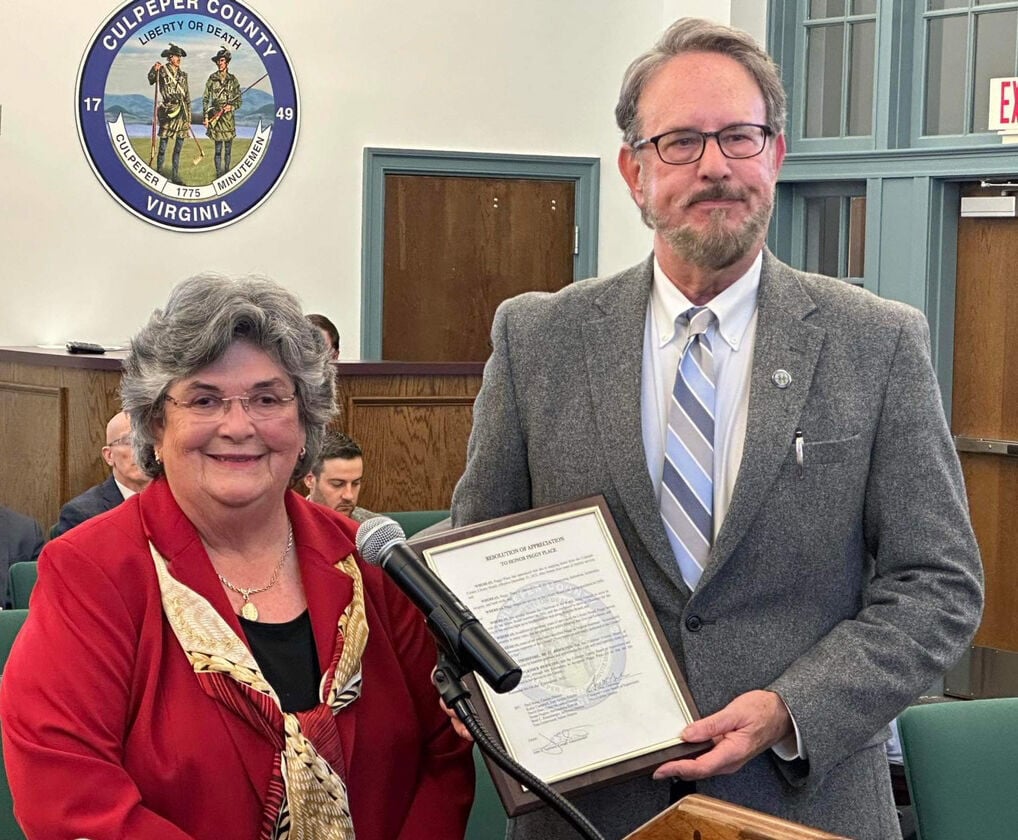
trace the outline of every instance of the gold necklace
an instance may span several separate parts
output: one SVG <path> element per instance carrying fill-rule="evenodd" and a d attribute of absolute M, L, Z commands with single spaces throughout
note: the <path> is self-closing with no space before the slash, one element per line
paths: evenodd
<path fill-rule="evenodd" d="M 217 572 L 217 576 L 224 586 L 242 596 L 244 601 L 239 614 L 250 621 L 257 621 L 259 616 L 258 608 L 250 600 L 251 595 L 260 593 L 268 590 L 278 582 L 283 564 L 290 550 L 293 546 L 293 533 L 292 524 L 288 522 L 288 538 L 280 558 L 277 563 L 270 581 L 262 587 L 242 588 L 235 585 L 226 579 L 223 574 Z"/>

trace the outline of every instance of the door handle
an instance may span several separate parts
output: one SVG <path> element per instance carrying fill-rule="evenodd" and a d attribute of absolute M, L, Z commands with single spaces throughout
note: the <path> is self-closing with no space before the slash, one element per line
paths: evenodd
<path fill-rule="evenodd" d="M 991 439 L 956 435 L 953 438 L 957 452 L 970 452 L 1018 457 L 1018 441 Z"/>

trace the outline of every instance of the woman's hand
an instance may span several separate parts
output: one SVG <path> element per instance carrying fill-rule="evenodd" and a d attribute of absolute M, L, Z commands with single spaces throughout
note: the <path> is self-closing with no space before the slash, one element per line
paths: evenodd
<path fill-rule="evenodd" d="M 449 718 L 454 730 L 459 737 L 469 742 L 473 742 L 474 739 L 453 710 L 449 709 L 440 697 L 440 706 L 442 710 Z M 432 669 L 431 676 L 431 681 L 434 685 L 437 667 Z"/>
<path fill-rule="evenodd" d="M 459 737 L 473 743 L 473 737 L 456 715 L 454 711 L 449 709 L 444 702 L 440 699 L 440 704 L 441 708 L 450 719 L 453 729 Z"/>

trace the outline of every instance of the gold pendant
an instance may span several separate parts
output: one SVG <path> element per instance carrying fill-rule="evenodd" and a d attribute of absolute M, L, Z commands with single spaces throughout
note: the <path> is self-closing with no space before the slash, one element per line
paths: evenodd
<path fill-rule="evenodd" d="M 258 608 L 250 601 L 246 601 L 243 605 L 240 612 L 245 619 L 252 621 L 257 621 L 259 616 Z"/>

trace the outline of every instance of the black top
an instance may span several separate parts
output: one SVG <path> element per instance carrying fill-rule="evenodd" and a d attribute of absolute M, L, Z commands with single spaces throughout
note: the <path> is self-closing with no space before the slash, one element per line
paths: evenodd
<path fill-rule="evenodd" d="M 296 712 L 310 709 L 319 704 L 319 687 L 321 675 L 309 613 L 306 609 L 301 615 L 290 621 L 282 623 L 267 623 L 248 620 L 242 616 L 238 617 L 250 644 L 255 659 L 263 675 L 276 692 L 284 712 Z"/>

